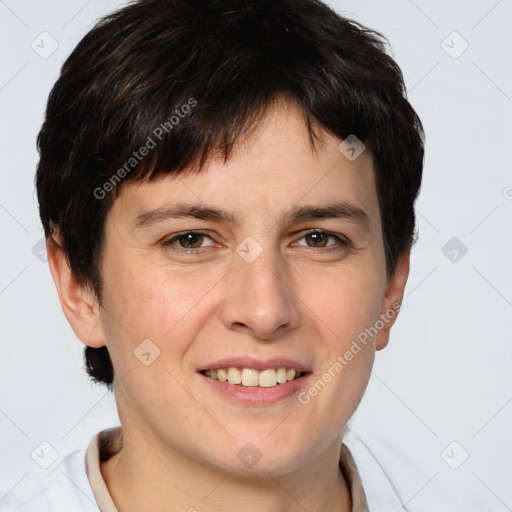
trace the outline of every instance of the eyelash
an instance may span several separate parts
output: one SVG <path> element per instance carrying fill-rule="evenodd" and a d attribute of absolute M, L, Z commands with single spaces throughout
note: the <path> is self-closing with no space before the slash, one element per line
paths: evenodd
<path fill-rule="evenodd" d="M 198 253 L 207 248 L 208 247 L 196 248 L 185 248 L 173 245 L 173 242 L 183 236 L 188 234 L 201 235 L 206 236 L 211 239 L 209 232 L 192 230 L 179 233 L 161 243 L 165 248 L 173 252 L 179 252 L 187 254 L 194 253 Z M 329 251 L 334 250 L 338 250 L 341 248 L 345 248 L 350 246 L 350 241 L 344 237 L 327 231 L 315 229 L 312 229 L 302 234 L 301 239 L 313 233 L 317 234 L 321 234 L 337 239 L 341 246 L 335 247 L 319 247 L 318 249 L 322 249 Z M 313 247 L 305 247 L 313 251 L 318 248 Z"/>

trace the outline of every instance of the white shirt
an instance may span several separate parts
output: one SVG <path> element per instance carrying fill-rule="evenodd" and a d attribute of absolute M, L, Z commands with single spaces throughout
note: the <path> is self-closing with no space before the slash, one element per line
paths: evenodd
<path fill-rule="evenodd" d="M 22 500 L 10 494 L 0 501 L 0 512 L 118 512 L 109 492 L 100 470 L 100 460 L 106 460 L 122 448 L 122 435 L 121 426 L 101 431 L 93 437 L 87 449 L 77 450 L 67 455 L 45 480 L 41 490 L 28 499 Z M 340 449 L 340 469 L 344 475 L 351 494 L 352 504 L 352 512 L 395 512 L 403 504 L 380 465 L 361 441 L 349 431 L 345 437 Z M 351 450 L 346 446 L 347 438 L 350 442 Z"/>

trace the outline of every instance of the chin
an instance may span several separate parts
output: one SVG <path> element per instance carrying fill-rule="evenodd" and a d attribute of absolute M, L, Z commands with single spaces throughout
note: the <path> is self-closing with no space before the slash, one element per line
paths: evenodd
<path fill-rule="evenodd" d="M 242 438 L 234 439 L 232 447 L 227 447 L 215 456 L 216 462 L 213 463 L 224 471 L 231 472 L 240 476 L 263 477 L 268 478 L 270 472 L 273 476 L 284 475 L 293 471 L 300 464 L 305 452 L 305 448 L 304 443 L 296 452 L 291 444 L 287 445 L 277 439 L 272 441 L 270 437 L 264 438 L 269 434 L 266 432 L 257 438 L 250 441 L 246 435 Z M 229 457 L 225 456 L 229 453 Z"/>

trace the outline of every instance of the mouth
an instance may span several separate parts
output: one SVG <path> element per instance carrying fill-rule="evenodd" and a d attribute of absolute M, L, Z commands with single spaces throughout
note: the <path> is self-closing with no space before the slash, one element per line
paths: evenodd
<path fill-rule="evenodd" d="M 286 384 L 289 382 L 299 380 L 310 374 L 312 372 L 297 370 L 299 369 L 281 367 L 279 368 L 269 368 L 261 370 L 253 368 L 227 367 L 225 368 L 220 368 L 200 371 L 201 374 L 220 383 L 224 383 L 244 387 L 251 387 L 270 388 Z"/>

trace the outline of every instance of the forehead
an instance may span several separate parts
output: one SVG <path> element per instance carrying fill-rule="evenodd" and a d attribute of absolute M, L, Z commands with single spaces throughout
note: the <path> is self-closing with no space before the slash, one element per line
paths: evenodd
<path fill-rule="evenodd" d="M 190 168 L 177 175 L 170 174 L 144 184 L 126 183 L 114 205 L 114 210 L 123 210 L 125 219 L 130 219 L 136 228 L 163 212 L 179 216 L 184 210 L 195 211 L 196 217 L 207 215 L 209 219 L 238 224 L 248 221 L 256 215 L 277 219 L 281 222 L 300 219 L 304 214 L 304 208 L 337 204 L 338 214 L 344 208 L 345 212 L 362 221 L 365 213 L 371 223 L 379 218 L 375 176 L 372 158 L 368 151 L 364 151 L 355 159 L 351 159 L 339 148 L 341 139 L 320 128 L 315 129 L 319 138 L 312 149 L 308 131 L 301 113 L 292 105 L 273 107 L 252 132 L 238 140 L 226 163 L 222 157 L 212 156 L 201 171 L 196 168 Z"/>

